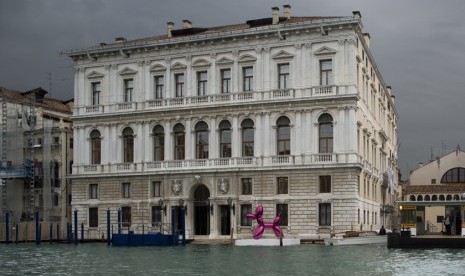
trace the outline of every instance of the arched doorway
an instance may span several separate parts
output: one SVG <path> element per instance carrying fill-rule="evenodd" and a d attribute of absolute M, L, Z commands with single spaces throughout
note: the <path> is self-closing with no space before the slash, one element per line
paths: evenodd
<path fill-rule="evenodd" d="M 210 207 L 209 200 L 210 194 L 208 188 L 204 185 L 199 185 L 194 192 L 194 227 L 195 235 L 210 235 L 210 210 L 209 205 Z"/>

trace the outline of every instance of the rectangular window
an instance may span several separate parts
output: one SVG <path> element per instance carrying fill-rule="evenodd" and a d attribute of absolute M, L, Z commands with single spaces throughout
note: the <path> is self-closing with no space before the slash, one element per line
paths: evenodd
<path fill-rule="evenodd" d="M 276 213 L 277 217 L 279 214 L 280 218 L 280 225 L 283 226 L 288 226 L 288 204 L 276 204 Z"/>
<path fill-rule="evenodd" d="M 285 63 L 287 64 L 278 64 L 278 88 L 281 89 L 285 89 L 289 88 L 290 73 L 289 68 L 289 63 Z"/>
<path fill-rule="evenodd" d="M 156 76 L 154 77 L 155 91 L 155 99 L 163 99 L 164 81 L 164 76 Z"/>
<path fill-rule="evenodd" d="M 242 204 L 241 207 L 241 226 L 252 226 L 252 220 L 251 220 L 247 218 L 247 214 L 252 213 L 252 205 L 250 204 Z"/>
<path fill-rule="evenodd" d="M 162 211 L 161 206 L 152 206 L 152 226 L 160 226 L 162 222 L 161 220 L 162 216 Z"/>
<path fill-rule="evenodd" d="M 130 183 L 122 183 L 122 197 L 125 198 L 130 198 Z"/>
<path fill-rule="evenodd" d="M 153 197 L 160 197 L 162 196 L 161 185 L 161 181 L 153 181 L 152 184 Z"/>
<path fill-rule="evenodd" d="M 200 71 L 202 72 L 197 72 L 197 95 L 199 96 L 203 96 L 207 95 L 207 71 Z"/>
<path fill-rule="evenodd" d="M 323 86 L 330 86 L 333 84 L 332 73 L 332 61 L 330 60 L 321 60 L 320 63 L 320 85 Z"/>
<path fill-rule="evenodd" d="M 252 195 L 252 179 L 250 178 L 243 178 L 241 179 L 242 187 L 242 195 Z"/>
<path fill-rule="evenodd" d="M 330 226 L 331 224 L 331 204 L 329 203 L 319 203 L 319 225 L 322 226 Z"/>
<path fill-rule="evenodd" d="M 100 100 L 101 84 L 100 82 L 92 82 L 91 87 L 92 85 L 92 105 L 99 105 Z"/>
<path fill-rule="evenodd" d="M 436 179 L 431 179 L 431 184 L 436 184 Z"/>
<path fill-rule="evenodd" d="M 134 82 L 132 78 L 130 79 L 125 79 L 124 82 L 124 102 L 132 102 L 133 98 L 133 94 Z"/>
<path fill-rule="evenodd" d="M 175 96 L 178 97 L 184 97 L 184 74 L 176 74 L 174 75 L 175 83 Z"/>
<path fill-rule="evenodd" d="M 220 71 L 221 75 L 221 85 L 222 83 L 221 89 L 221 93 L 230 93 L 231 91 L 231 70 L 229 69 L 223 69 Z"/>
<path fill-rule="evenodd" d="M 253 67 L 243 67 L 243 91 L 245 92 L 249 91 L 253 91 Z"/>
<path fill-rule="evenodd" d="M 73 138 L 70 138 L 69 142 L 70 146 L 69 146 L 72 150 L 73 148 L 73 143 L 74 145 L 73 140 Z"/>
<path fill-rule="evenodd" d="M 185 136 L 184 132 L 174 133 L 175 144 L 174 151 L 174 159 L 177 160 L 184 160 L 185 158 Z"/>
<path fill-rule="evenodd" d="M 89 227 L 98 227 L 98 208 L 94 207 L 90 208 L 89 209 Z"/>
<path fill-rule="evenodd" d="M 323 175 L 325 176 L 319 176 L 319 181 L 320 193 L 331 193 L 331 176 L 327 175 Z"/>
<path fill-rule="evenodd" d="M 54 205 L 55 207 L 59 205 L 59 198 L 58 194 L 54 194 L 52 198 L 53 203 L 53 207 Z"/>
<path fill-rule="evenodd" d="M 90 184 L 89 187 L 89 195 L 90 199 L 98 199 L 98 184 Z"/>
<path fill-rule="evenodd" d="M 122 227 L 130 227 L 131 225 L 131 207 L 122 207 L 121 209 L 121 213 L 122 219 L 121 217 Z"/>
<path fill-rule="evenodd" d="M 288 177 L 278 177 L 277 180 L 277 194 L 288 194 Z"/>

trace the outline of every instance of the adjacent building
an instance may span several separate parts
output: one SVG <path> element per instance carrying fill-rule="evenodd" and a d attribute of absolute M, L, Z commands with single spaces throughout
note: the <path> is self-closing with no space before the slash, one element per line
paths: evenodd
<path fill-rule="evenodd" d="M 75 104 L 73 112 L 75 147 L 72 174 L 72 208 L 78 211 L 78 225 L 82 223 L 89 238 L 100 237 L 106 228 L 106 212 L 110 209 L 112 226 L 116 224 L 119 209 L 123 229 L 137 232 L 164 229 L 172 221 L 171 209 L 174 213 L 175 227 L 179 229 L 181 209 L 187 210 L 186 233 L 190 238 L 250 238 L 255 223 L 245 217 L 259 205 L 264 206 L 264 221 L 270 221 L 279 213 L 285 235 L 311 239 L 325 237 L 331 233 L 355 229 L 376 229 L 392 223 L 392 207 L 397 193 L 397 115 L 391 90 L 385 83 L 370 51 L 370 36 L 363 32 L 360 12 L 338 17 L 291 17 L 291 7 L 285 4 L 283 16 L 278 8 L 272 8 L 271 17 L 251 20 L 233 25 L 212 27 L 197 27 L 187 19 L 179 29 L 170 21 L 165 34 L 133 40 L 118 37 L 115 42 L 63 53 L 73 59 L 75 66 Z M 387 171 L 391 172 L 391 191 L 389 193 Z"/>
<path fill-rule="evenodd" d="M 465 152 L 458 146 L 455 150 L 435 160 L 431 160 L 426 164 L 420 163 L 418 168 L 410 173 L 409 181 L 403 188 L 403 201 L 399 201 L 398 204 L 404 216 L 402 222 L 402 226 L 411 228 L 414 233 L 421 234 L 438 233 L 445 230 L 443 222 L 447 215 L 451 216 L 451 234 L 462 234 L 462 222 L 465 215 Z"/>
<path fill-rule="evenodd" d="M 41 221 L 60 224 L 63 230 L 70 217 L 70 209 L 69 200 L 71 192 L 66 176 L 71 173 L 71 167 L 73 160 L 73 134 L 71 118 L 73 101 L 63 101 L 46 97 L 47 91 L 41 88 L 37 88 L 26 92 L 20 92 L 0 87 L 0 98 L 2 111 L 1 118 L 1 134 L 2 142 L 1 155 L 2 159 L 0 171 L 2 198 L 1 196 L 2 219 L 7 211 L 10 218 L 10 224 L 31 221 L 37 211 Z M 25 231 L 26 227 L 20 230 Z"/>

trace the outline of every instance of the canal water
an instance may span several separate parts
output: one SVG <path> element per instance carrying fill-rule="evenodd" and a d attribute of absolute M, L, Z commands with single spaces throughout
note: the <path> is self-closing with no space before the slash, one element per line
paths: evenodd
<path fill-rule="evenodd" d="M 328 247 L 321 245 L 305 245 L 290 247 L 237 247 L 226 245 L 191 245 L 175 247 L 109 247 L 104 244 L 84 244 L 74 245 L 58 244 L 50 245 L 44 243 L 38 247 L 33 244 L 0 244 L 0 275 L 184 275 L 255 275 L 286 275 L 398 275 L 465 275 L 465 250 L 443 249 L 425 250 L 387 249 L 386 246 L 375 245 Z"/>

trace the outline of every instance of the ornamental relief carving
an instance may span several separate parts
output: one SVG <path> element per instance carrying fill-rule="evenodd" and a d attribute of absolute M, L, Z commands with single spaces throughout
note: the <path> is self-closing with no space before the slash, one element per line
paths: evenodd
<path fill-rule="evenodd" d="M 173 192 L 175 195 L 179 195 L 182 191 L 183 185 L 181 180 L 174 180 L 171 186 L 171 188 Z"/>
<path fill-rule="evenodd" d="M 217 180 L 218 191 L 223 194 L 224 194 L 228 193 L 229 189 L 229 179 L 226 179 L 222 178 Z"/>

